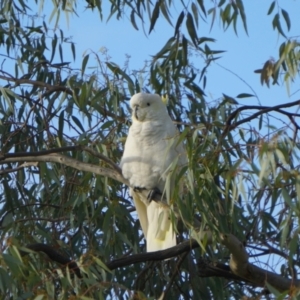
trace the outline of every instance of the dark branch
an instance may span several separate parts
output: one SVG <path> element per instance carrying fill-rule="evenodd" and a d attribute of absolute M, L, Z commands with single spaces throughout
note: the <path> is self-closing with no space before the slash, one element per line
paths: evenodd
<path fill-rule="evenodd" d="M 232 113 L 231 113 L 226 122 L 226 123 L 222 137 L 223 137 L 230 131 L 234 129 L 240 125 L 248 122 L 254 119 L 263 114 L 265 114 L 271 111 L 275 111 L 282 114 L 289 116 L 287 117 L 294 116 L 299 116 L 296 114 L 290 113 L 282 110 L 282 108 L 286 108 L 298 105 L 300 105 L 300 100 L 296 100 L 296 101 L 278 105 L 276 106 L 268 107 L 270 106 L 244 106 L 240 107 L 237 109 Z M 260 110 L 259 111 L 248 117 L 234 123 L 232 123 L 232 121 L 241 111 L 248 110 L 254 110 L 252 109 L 258 110 Z"/>
<path fill-rule="evenodd" d="M 165 290 L 164 291 L 164 298 L 167 295 L 171 288 L 174 282 L 176 277 L 179 273 L 180 271 L 180 267 L 183 262 L 188 254 L 189 252 L 190 251 L 186 251 L 179 257 L 175 267 L 173 273 Z"/>
<path fill-rule="evenodd" d="M 200 247 L 199 244 L 194 240 L 189 240 L 171 248 L 164 250 L 153 252 L 136 254 L 129 256 L 120 258 L 107 263 L 106 266 L 111 270 L 127 266 L 133 264 L 149 261 L 160 261 L 184 254 L 177 260 L 177 267 L 172 276 L 170 283 L 165 291 L 167 293 L 178 272 L 180 265 L 190 250 Z M 233 273 L 228 265 L 215 262 L 211 262 L 201 258 L 198 262 L 198 277 L 221 277 L 228 280 L 241 281 L 253 286 L 260 286 L 254 282 Z M 74 272 L 79 278 L 83 277 L 78 266 L 74 261 L 58 252 L 54 247 L 40 243 L 35 244 L 30 244 L 25 247 L 36 252 L 43 252 L 52 260 L 64 266 L 68 266 L 70 270 Z M 25 251 L 19 251 L 23 257 L 29 253 Z"/>
<path fill-rule="evenodd" d="M 200 246 L 195 240 L 189 240 L 191 241 L 186 241 L 178 245 L 168 249 L 154 252 L 145 253 L 141 253 L 117 259 L 105 264 L 111 270 L 142 262 L 149 261 L 159 261 L 177 256 L 183 253 L 189 252 L 191 250 Z M 37 243 L 35 244 L 30 244 L 25 247 L 36 252 L 43 252 L 52 260 L 56 262 L 65 266 L 68 265 L 70 270 L 73 270 L 79 278 L 83 278 L 76 263 L 68 257 L 64 256 L 57 251 L 54 247 L 41 243 Z M 25 256 L 29 252 L 21 251 L 21 255 Z"/>
<path fill-rule="evenodd" d="M 46 254 L 51 260 L 65 266 L 68 266 L 70 270 L 74 271 L 78 278 L 82 278 L 82 276 L 80 270 L 75 262 L 67 257 L 61 254 L 51 246 L 41 243 L 37 243 L 35 244 L 30 244 L 25 247 L 29 249 L 36 252 L 42 252 Z M 21 251 L 20 250 L 21 255 L 24 256 L 29 252 Z"/>
<path fill-rule="evenodd" d="M 194 240 L 190 240 L 182 243 L 178 245 L 165 250 L 157 251 L 155 252 L 141 253 L 118 259 L 112 261 L 107 263 L 106 266 L 111 270 L 113 270 L 117 268 L 124 267 L 129 265 L 147 261 L 159 261 L 174 257 L 191 250 L 199 247 L 199 244 Z"/>

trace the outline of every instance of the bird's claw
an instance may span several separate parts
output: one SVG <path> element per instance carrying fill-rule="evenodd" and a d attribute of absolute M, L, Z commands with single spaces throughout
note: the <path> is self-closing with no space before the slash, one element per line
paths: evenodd
<path fill-rule="evenodd" d="M 141 191 L 146 190 L 146 188 L 142 187 L 135 186 L 134 188 L 133 186 L 133 191 L 136 192 L 143 192 Z"/>
<path fill-rule="evenodd" d="M 152 201 L 158 202 L 161 201 L 162 194 L 161 192 L 158 188 L 154 188 L 150 190 L 147 196 L 147 201 L 148 199 L 149 203 Z"/>
<path fill-rule="evenodd" d="M 162 195 L 161 191 L 157 188 L 156 187 L 150 190 L 149 191 L 147 195 L 147 200 L 150 204 L 152 202 L 150 201 L 160 202 L 162 197 Z M 147 190 L 146 188 L 142 187 L 135 186 L 134 188 L 133 186 L 133 191 L 138 193 L 142 193 L 142 192 Z"/>

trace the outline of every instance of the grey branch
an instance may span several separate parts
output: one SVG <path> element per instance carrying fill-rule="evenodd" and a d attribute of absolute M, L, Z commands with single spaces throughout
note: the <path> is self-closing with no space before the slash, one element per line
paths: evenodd
<path fill-rule="evenodd" d="M 288 290 L 293 287 L 300 287 L 300 280 L 292 280 L 284 277 L 272 272 L 267 271 L 252 264 L 248 260 L 248 255 L 243 245 L 236 237 L 231 234 L 221 234 L 221 240 L 222 244 L 226 246 L 231 253 L 230 263 L 229 265 L 232 272 L 236 275 L 243 278 L 247 281 L 252 283 L 256 286 L 264 287 L 268 283 L 276 289 L 281 292 Z"/>
<path fill-rule="evenodd" d="M 98 175 L 105 176 L 118 181 L 126 185 L 129 185 L 129 183 L 117 170 L 113 169 L 105 168 L 88 163 L 84 163 L 69 157 L 55 153 L 39 156 L 33 156 L 11 157 L 5 158 L 0 161 L 0 165 L 13 162 L 50 162 L 62 164 L 73 168 L 82 171 L 91 172 Z"/>

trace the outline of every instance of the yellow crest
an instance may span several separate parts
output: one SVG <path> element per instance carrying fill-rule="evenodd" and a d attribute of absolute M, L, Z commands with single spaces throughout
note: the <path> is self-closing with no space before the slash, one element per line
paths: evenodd
<path fill-rule="evenodd" d="M 168 104 L 169 99 L 167 94 L 163 94 L 161 97 L 163 103 L 167 106 Z"/>

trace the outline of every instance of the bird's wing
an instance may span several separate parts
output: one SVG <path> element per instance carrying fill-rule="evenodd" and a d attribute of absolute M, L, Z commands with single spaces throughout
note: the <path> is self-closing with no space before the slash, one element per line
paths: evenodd
<path fill-rule="evenodd" d="M 148 222 L 147 211 L 147 207 L 143 201 L 142 200 L 143 195 L 137 192 L 133 191 L 132 187 L 131 189 L 130 187 L 130 193 L 133 198 L 134 202 L 134 203 L 142 229 L 143 232 L 146 239 L 148 228 Z"/>
<path fill-rule="evenodd" d="M 140 192 L 136 192 L 131 188 L 131 194 L 133 198 L 136 209 L 145 238 L 147 242 L 147 252 L 157 251 L 166 249 L 176 245 L 176 237 L 170 217 L 170 209 L 167 205 L 160 202 L 155 202 L 154 200 L 149 203 L 149 200 L 147 199 L 147 195 L 149 191 L 145 190 Z"/>
<path fill-rule="evenodd" d="M 176 235 L 172 223 L 170 219 L 170 208 L 162 203 L 158 203 L 153 200 L 147 207 L 147 215 L 149 224 L 146 238 L 147 242 L 147 252 L 162 250 L 172 247 L 176 245 Z"/>

